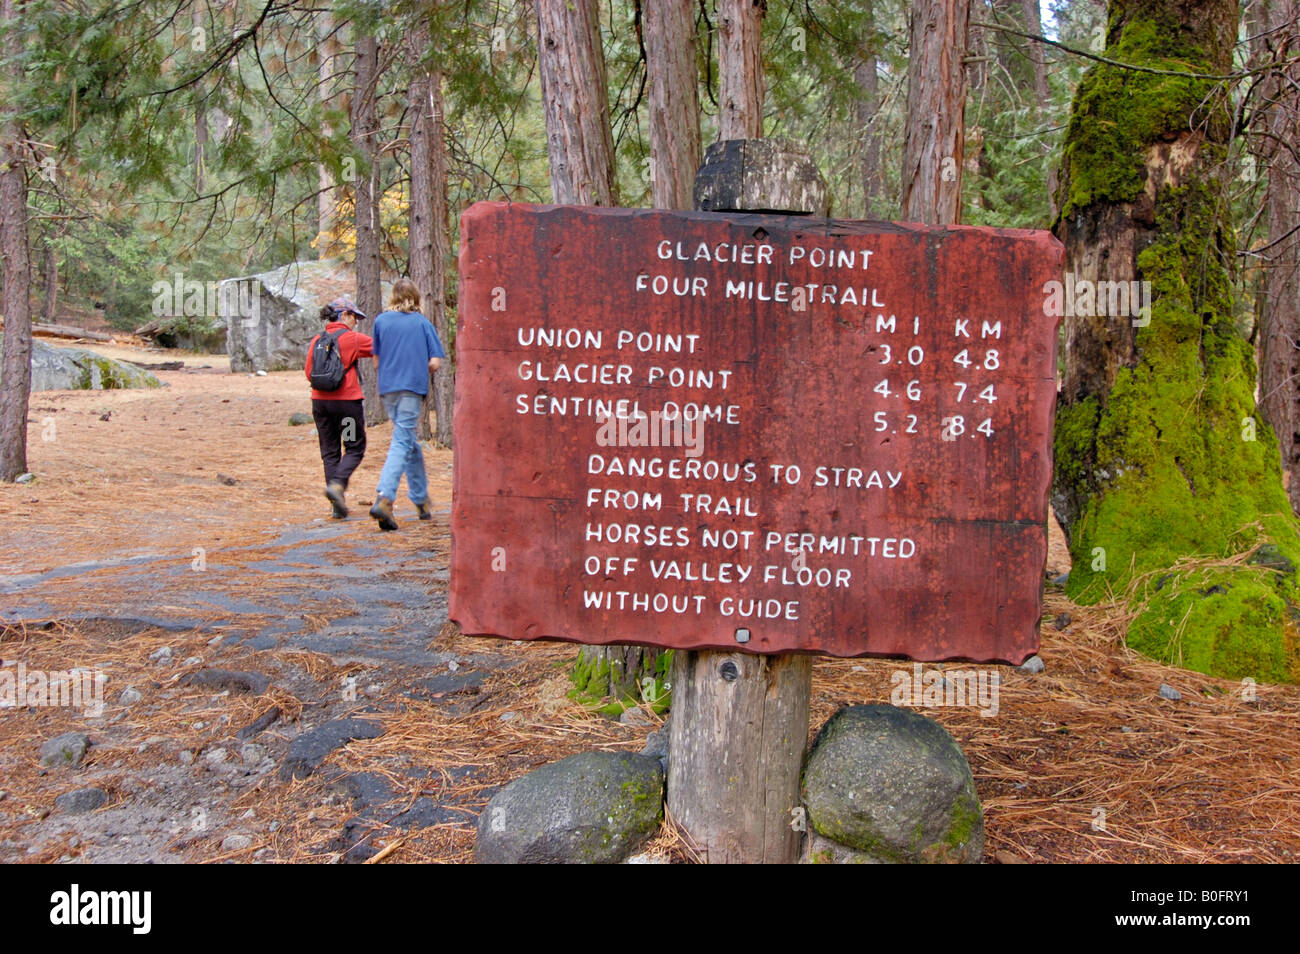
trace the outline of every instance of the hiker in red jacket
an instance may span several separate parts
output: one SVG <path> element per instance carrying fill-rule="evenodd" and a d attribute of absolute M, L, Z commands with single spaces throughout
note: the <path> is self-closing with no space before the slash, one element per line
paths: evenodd
<path fill-rule="evenodd" d="M 355 330 L 358 321 L 368 318 L 349 299 L 340 297 L 321 309 L 320 316 L 326 323 L 324 331 L 313 338 L 307 352 L 305 375 L 312 380 L 313 358 L 317 344 L 324 335 L 337 335 L 338 353 L 346 370 L 341 385 L 333 390 L 311 389 L 312 410 L 317 429 L 326 482 L 325 495 L 332 505 L 334 518 L 345 519 L 348 513 L 344 495 L 351 475 L 362 461 L 366 448 L 365 418 L 359 366 L 360 358 L 374 356 L 372 338 Z"/>

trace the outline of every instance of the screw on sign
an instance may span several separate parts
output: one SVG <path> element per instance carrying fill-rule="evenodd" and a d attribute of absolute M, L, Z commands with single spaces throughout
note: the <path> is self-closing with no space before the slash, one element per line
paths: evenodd
<path fill-rule="evenodd" d="M 1060 274 L 1062 248 L 1048 233 L 799 218 L 480 203 L 463 215 L 455 424 L 462 443 L 455 462 L 451 614 L 467 634 L 767 653 L 806 652 L 1020 663 L 1037 650 L 1055 392 L 1057 318 L 1045 314 L 1043 286 Z M 508 572 L 490 572 L 499 547 L 512 553 Z M 508 307 L 492 310 L 503 288 Z"/>

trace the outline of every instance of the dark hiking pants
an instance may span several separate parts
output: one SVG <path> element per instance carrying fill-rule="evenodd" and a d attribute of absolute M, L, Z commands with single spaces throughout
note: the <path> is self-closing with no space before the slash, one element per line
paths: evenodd
<path fill-rule="evenodd" d="M 363 459 L 366 448 L 365 418 L 362 400 L 312 400 L 313 415 L 317 428 L 326 482 L 338 482 L 346 488 L 350 477 Z"/>

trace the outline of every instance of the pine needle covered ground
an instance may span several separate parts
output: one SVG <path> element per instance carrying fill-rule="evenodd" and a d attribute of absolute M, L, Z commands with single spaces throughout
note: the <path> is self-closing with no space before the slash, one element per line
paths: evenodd
<path fill-rule="evenodd" d="M 398 503 L 399 533 L 380 535 L 365 514 L 387 444 L 388 427 L 373 429 L 369 454 L 350 491 L 353 519 L 330 521 L 311 426 L 289 427 L 289 415 L 310 410 L 301 374 L 229 375 L 222 359 L 188 357 L 186 370 L 157 372 L 170 385 L 161 391 L 55 392 L 33 395 L 30 430 L 32 484 L 0 486 L 0 660 L 50 674 L 80 667 L 106 675 L 103 715 L 52 705 L 0 709 L 0 861 L 471 861 L 477 812 L 499 786 L 541 764 L 588 749 L 640 749 L 661 720 L 648 712 L 630 726 L 592 715 L 566 697 L 574 647 L 471 639 L 445 624 L 451 454 L 427 455 L 437 519 L 419 524 L 408 502 Z M 971 707 L 924 709 L 956 737 L 971 763 L 985 811 L 988 862 L 1286 862 L 1300 856 L 1300 688 L 1227 682 L 1154 663 L 1123 647 L 1124 615 L 1115 606 L 1078 607 L 1049 584 L 1039 674 L 1002 667 L 997 715 Z M 911 665 L 892 661 L 819 659 L 814 666 L 813 732 L 839 705 L 890 700 L 893 673 Z M 286 778 L 280 770 L 295 738 L 341 718 L 373 723 L 383 733 L 336 748 L 304 778 Z M 92 742 L 80 768 L 41 768 L 39 746 L 62 732 L 84 732 Z M 55 797 L 82 786 L 104 789 L 109 802 L 90 814 L 69 814 L 54 807 Z M 688 862 L 690 849 L 669 823 L 646 851 L 651 857 Z M 213 669 L 264 676 L 268 687 L 206 677 Z M 1049 569 L 1065 570 L 1064 548 L 1054 537 Z M 1179 701 L 1158 696 L 1162 683 L 1181 691 Z M 134 351 L 137 362 L 177 357 Z M 142 698 L 124 705 L 128 686 Z"/>

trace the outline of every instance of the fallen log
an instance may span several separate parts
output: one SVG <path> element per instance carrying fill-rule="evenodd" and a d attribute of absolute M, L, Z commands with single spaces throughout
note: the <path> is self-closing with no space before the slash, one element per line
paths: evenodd
<path fill-rule="evenodd" d="M 43 324 L 33 323 L 32 328 L 32 335 L 74 339 L 83 339 L 107 343 L 114 340 L 113 336 L 106 333 L 57 324 Z"/>

